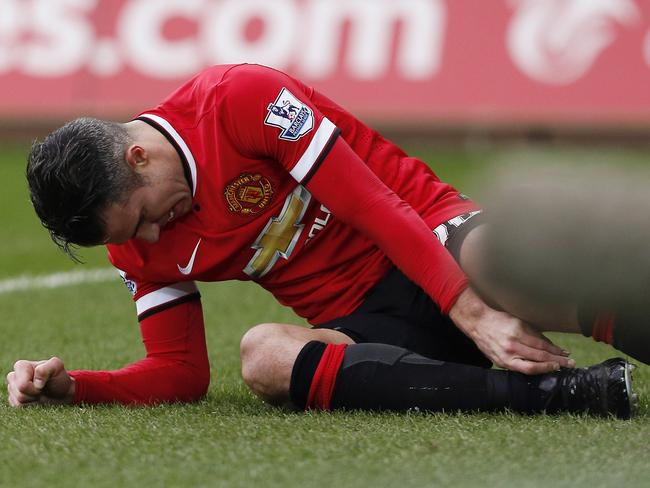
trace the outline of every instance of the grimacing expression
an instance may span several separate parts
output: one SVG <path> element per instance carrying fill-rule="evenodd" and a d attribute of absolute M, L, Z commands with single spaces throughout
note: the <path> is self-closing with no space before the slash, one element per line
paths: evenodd
<path fill-rule="evenodd" d="M 145 175 L 145 184 L 135 189 L 124 203 L 111 203 L 103 213 L 106 232 L 105 243 L 116 244 L 121 244 L 133 238 L 140 239 L 153 244 L 158 241 L 161 233 L 168 224 L 190 212 L 192 207 L 192 194 L 191 189 L 182 172 L 178 174 L 167 174 Z"/>

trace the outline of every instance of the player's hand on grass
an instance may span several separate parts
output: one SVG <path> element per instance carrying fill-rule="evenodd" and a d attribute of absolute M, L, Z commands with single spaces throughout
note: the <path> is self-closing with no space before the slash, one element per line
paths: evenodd
<path fill-rule="evenodd" d="M 576 362 L 568 357 L 568 353 L 554 344 L 540 332 L 512 315 L 492 309 L 472 290 L 468 288 L 459 297 L 449 314 L 456 325 L 473 340 L 482 352 L 496 365 L 503 368 L 527 374 L 540 374 L 556 370 L 560 367 L 574 367 Z"/>
<path fill-rule="evenodd" d="M 38 404 L 53 404 L 70 403 L 74 400 L 75 388 L 74 379 L 66 372 L 63 362 L 58 358 L 54 357 L 48 360 L 37 361 L 19 360 L 14 365 L 14 370 L 7 374 L 8 392 L 8 400 L 11 406 L 20 407 Z"/>

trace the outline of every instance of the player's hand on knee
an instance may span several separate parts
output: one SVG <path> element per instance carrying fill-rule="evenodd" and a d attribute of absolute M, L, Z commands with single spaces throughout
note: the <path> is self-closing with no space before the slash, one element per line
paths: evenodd
<path fill-rule="evenodd" d="M 492 309 L 483 302 L 471 289 L 466 289 L 451 310 L 450 315 L 455 324 L 467 335 L 471 338 L 486 356 L 499 367 L 527 374 L 540 374 L 552 371 L 562 367 L 574 367 L 575 363 L 566 352 L 554 344 L 537 330 L 510 314 Z"/>
<path fill-rule="evenodd" d="M 563 350 L 554 344 L 535 329 L 526 324 L 521 320 L 503 312 L 494 311 L 485 318 L 478 322 L 471 337 L 482 351 L 499 367 L 526 374 L 541 374 L 559 369 L 561 367 L 574 367 L 575 363 Z"/>
<path fill-rule="evenodd" d="M 562 366 L 571 368 L 575 366 L 575 361 L 568 357 L 568 353 L 554 344 L 538 330 L 512 316 L 507 316 L 512 322 L 511 338 L 507 344 L 505 358 L 503 367 L 526 374 L 540 374 L 555 370 Z"/>
<path fill-rule="evenodd" d="M 20 360 L 15 363 L 13 371 L 9 372 L 7 376 L 8 399 L 10 406 L 19 407 L 37 404 L 68 403 L 73 401 L 75 390 L 74 380 L 66 371 L 63 363 L 59 358 L 53 357 L 48 360 L 36 361 Z"/>

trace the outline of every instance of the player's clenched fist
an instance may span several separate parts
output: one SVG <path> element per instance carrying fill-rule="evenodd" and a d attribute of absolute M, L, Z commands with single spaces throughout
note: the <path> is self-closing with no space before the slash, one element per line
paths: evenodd
<path fill-rule="evenodd" d="M 54 357 L 48 360 L 37 361 L 19 360 L 14 365 L 14 370 L 7 374 L 8 392 L 8 400 L 11 406 L 19 407 L 37 404 L 70 403 L 74 400 L 75 384 L 74 379 L 66 372 L 63 362 L 58 358 Z"/>

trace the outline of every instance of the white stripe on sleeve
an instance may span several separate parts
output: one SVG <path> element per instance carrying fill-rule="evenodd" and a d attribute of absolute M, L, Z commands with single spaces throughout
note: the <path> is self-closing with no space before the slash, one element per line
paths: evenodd
<path fill-rule="evenodd" d="M 300 183 L 309 173 L 315 162 L 316 162 L 336 129 L 336 127 L 328 118 L 323 118 L 319 127 L 313 136 L 309 145 L 299 160 L 290 173 L 293 178 Z"/>
<path fill-rule="evenodd" d="M 155 307 L 159 306 L 190 294 L 197 293 L 198 289 L 193 281 L 189 281 L 187 282 L 180 282 L 170 286 L 162 288 L 147 294 L 136 300 L 136 304 L 137 314 L 140 315 Z"/>

